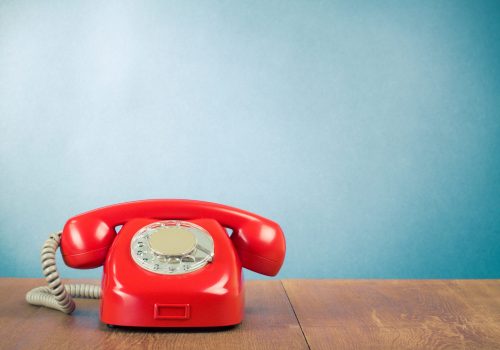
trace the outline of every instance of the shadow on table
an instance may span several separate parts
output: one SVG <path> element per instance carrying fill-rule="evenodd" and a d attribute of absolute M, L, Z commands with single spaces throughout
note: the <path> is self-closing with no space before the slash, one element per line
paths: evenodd
<path fill-rule="evenodd" d="M 101 329 L 104 330 L 120 332 L 131 333 L 214 333 L 230 331 L 238 329 L 241 325 L 236 325 L 217 327 L 195 327 L 175 328 L 153 327 L 133 327 L 121 326 L 107 325 L 101 324 Z"/>

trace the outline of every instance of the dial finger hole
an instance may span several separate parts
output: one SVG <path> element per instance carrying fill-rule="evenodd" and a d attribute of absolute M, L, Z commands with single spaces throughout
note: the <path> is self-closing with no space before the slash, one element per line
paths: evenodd
<path fill-rule="evenodd" d="M 187 255 L 187 256 L 182 257 L 181 261 L 184 262 L 195 262 L 196 258 L 191 255 Z"/>
<path fill-rule="evenodd" d="M 167 258 L 167 263 L 170 264 L 180 264 L 181 261 L 182 260 L 176 257 L 172 257 L 168 259 Z"/>
<path fill-rule="evenodd" d="M 167 262 L 167 258 L 164 256 L 160 255 L 156 255 L 156 260 L 162 263 L 163 263 Z"/>

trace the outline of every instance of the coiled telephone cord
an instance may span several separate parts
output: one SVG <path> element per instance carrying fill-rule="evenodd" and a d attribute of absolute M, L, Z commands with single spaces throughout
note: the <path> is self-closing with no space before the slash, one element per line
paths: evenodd
<path fill-rule="evenodd" d="M 48 284 L 48 286 L 37 287 L 29 291 L 26 295 L 26 301 L 33 305 L 37 305 L 55 309 L 63 312 L 69 314 L 73 312 L 75 308 L 74 298 L 101 299 L 101 288 L 99 285 L 85 284 L 63 284 L 59 276 L 56 265 L 56 252 L 60 245 L 61 236 L 62 232 L 51 234 L 44 244 L 41 251 L 41 260 L 43 273 Z"/>

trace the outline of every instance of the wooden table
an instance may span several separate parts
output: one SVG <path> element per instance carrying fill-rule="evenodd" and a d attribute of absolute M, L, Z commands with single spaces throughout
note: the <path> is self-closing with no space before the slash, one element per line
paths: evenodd
<path fill-rule="evenodd" d="M 35 286 L 44 284 L 43 279 L 23 279 L 5 278 L 0 280 L 0 349 L 53 349 L 58 348 L 87 349 L 172 349 L 338 349 L 500 349 L 500 280 L 297 280 L 247 281 L 246 319 L 243 324 L 229 329 L 216 331 L 198 330 L 160 330 L 109 328 L 98 321 L 98 300 L 77 300 L 77 310 L 70 316 L 56 311 L 29 305 L 24 300 L 25 292 Z"/>

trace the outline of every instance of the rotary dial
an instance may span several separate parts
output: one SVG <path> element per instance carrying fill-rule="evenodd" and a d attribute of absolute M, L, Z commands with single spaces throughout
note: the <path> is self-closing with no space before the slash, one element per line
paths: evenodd
<path fill-rule="evenodd" d="M 142 228 L 133 236 L 131 243 L 131 256 L 136 263 L 143 268 L 149 271 L 161 274 L 182 274 L 194 271 L 203 267 L 208 263 L 212 261 L 214 254 L 214 244 L 211 235 L 203 228 L 190 222 L 174 220 L 162 221 L 153 223 Z"/>

